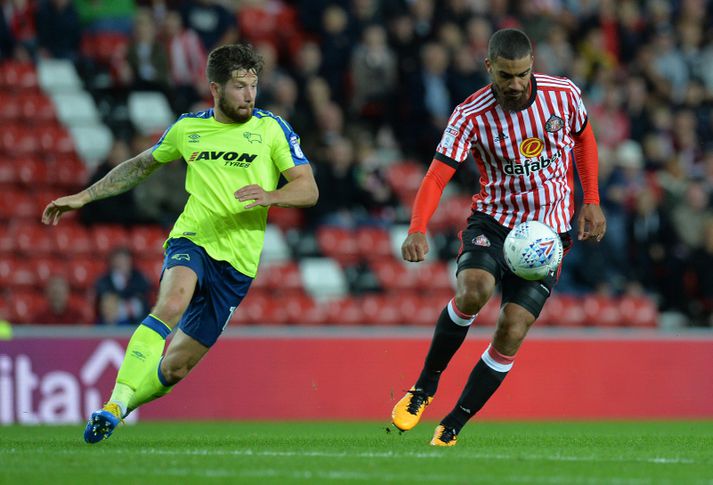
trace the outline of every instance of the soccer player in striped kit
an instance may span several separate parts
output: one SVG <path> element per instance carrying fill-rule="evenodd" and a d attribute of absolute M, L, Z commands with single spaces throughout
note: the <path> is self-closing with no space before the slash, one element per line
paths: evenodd
<path fill-rule="evenodd" d="M 599 205 L 597 144 L 578 87 L 568 79 L 533 73 L 533 54 L 530 39 L 519 29 L 502 29 L 491 35 L 485 64 L 492 82 L 473 94 L 454 109 L 428 171 L 422 182 L 414 204 L 409 233 L 402 246 L 403 259 L 412 262 L 423 261 L 429 249 L 425 233 L 428 221 L 436 209 L 445 186 L 470 152 L 479 166 L 481 191 L 473 197 L 472 213 L 460 234 L 461 246 L 457 263 L 457 290 L 439 317 L 422 371 L 415 384 L 392 410 L 392 423 L 404 432 L 418 423 L 426 406 L 433 400 L 441 374 L 466 337 L 468 329 L 500 283 L 502 291 L 502 304 L 492 341 L 475 366 L 455 407 L 437 426 L 431 445 L 452 447 L 465 423 L 478 412 L 497 389 L 512 367 L 516 354 L 528 331 L 539 315 L 559 275 L 553 273 L 541 281 L 526 281 L 509 272 L 503 257 L 503 241 L 510 229 L 526 220 L 539 220 L 560 233 L 565 251 L 571 246 L 570 222 L 574 214 L 573 187 L 575 161 L 585 195 L 578 219 L 578 240 L 602 240 L 606 230 L 606 219 Z"/>

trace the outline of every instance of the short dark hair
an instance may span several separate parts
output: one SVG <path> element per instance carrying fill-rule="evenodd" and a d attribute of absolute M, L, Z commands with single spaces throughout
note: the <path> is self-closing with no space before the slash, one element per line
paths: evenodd
<path fill-rule="evenodd" d="M 241 43 L 225 45 L 217 48 L 209 53 L 206 71 L 208 80 L 222 85 L 232 78 L 233 71 L 242 69 L 255 72 L 259 76 L 263 67 L 263 59 L 249 43 L 241 42 Z"/>
<path fill-rule="evenodd" d="M 499 57 L 511 60 L 523 58 L 532 54 L 532 46 L 530 40 L 526 34 L 520 30 L 508 28 L 496 31 L 490 38 L 488 45 L 488 58 L 492 61 Z"/>

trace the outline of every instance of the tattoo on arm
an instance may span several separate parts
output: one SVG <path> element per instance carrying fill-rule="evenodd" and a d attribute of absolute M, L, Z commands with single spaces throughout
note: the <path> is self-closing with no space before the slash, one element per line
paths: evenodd
<path fill-rule="evenodd" d="M 128 191 L 143 181 L 157 169 L 161 165 L 153 157 L 150 150 L 147 150 L 133 158 L 126 160 L 114 168 L 101 179 L 88 188 L 87 191 L 91 201 L 107 198 Z"/>

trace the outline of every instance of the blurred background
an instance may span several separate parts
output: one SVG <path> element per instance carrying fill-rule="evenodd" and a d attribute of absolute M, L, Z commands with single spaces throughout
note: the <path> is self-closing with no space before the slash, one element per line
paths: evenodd
<path fill-rule="evenodd" d="M 244 39 L 254 44 L 265 58 L 257 105 L 286 119 L 300 136 L 320 187 L 320 204 L 309 210 L 271 208 L 260 272 L 247 298 L 234 315 L 232 325 L 361 325 L 430 327 L 453 292 L 457 231 L 462 230 L 479 177 L 475 163 L 464 163 L 448 186 L 430 226 L 431 250 L 428 261 L 416 265 L 401 263 L 399 249 L 407 230 L 411 204 L 452 108 L 489 81 L 483 62 L 490 33 L 505 26 L 523 29 L 534 41 L 535 71 L 571 78 L 582 90 L 599 145 L 601 201 L 608 220 L 607 238 L 600 244 L 577 243 L 565 259 L 562 276 L 538 323 L 539 327 L 634 327 L 674 329 L 713 326 L 713 0 L 609 0 L 345 0 L 339 1 L 221 0 L 1 0 L 0 19 L 0 318 L 15 324 L 132 326 L 141 320 L 155 299 L 162 260 L 162 243 L 187 198 L 183 186 L 185 164 L 174 163 L 129 193 L 92 204 L 53 228 L 40 225 L 41 210 L 53 198 L 80 190 L 103 176 L 118 163 L 151 146 L 180 113 L 211 107 L 204 70 L 207 52 L 220 45 Z M 494 326 L 497 298 L 482 311 L 479 326 Z"/>

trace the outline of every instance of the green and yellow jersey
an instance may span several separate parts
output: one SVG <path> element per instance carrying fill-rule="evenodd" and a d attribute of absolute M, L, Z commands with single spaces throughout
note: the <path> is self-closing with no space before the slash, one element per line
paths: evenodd
<path fill-rule="evenodd" d="M 251 120 L 241 124 L 226 124 L 217 122 L 212 109 L 201 112 L 184 114 L 166 131 L 153 148 L 152 155 L 158 162 L 165 163 L 182 158 L 187 162 L 186 189 L 190 196 L 183 211 L 169 234 L 169 238 L 187 238 L 203 248 L 213 259 L 226 261 L 246 276 L 255 277 L 264 239 L 268 208 L 260 206 L 245 210 L 246 202 L 239 202 L 234 196 L 235 191 L 246 185 L 257 184 L 267 191 L 275 190 L 282 172 L 294 166 L 309 163 L 301 150 L 298 137 L 287 122 L 266 110 L 254 109 Z"/>

